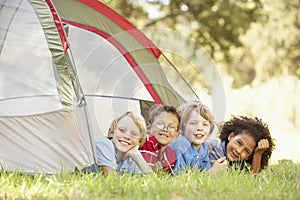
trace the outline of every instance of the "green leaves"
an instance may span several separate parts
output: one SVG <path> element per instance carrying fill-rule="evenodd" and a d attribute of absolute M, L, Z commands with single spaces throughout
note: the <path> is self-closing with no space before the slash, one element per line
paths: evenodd
<path fill-rule="evenodd" d="M 116 10 L 139 28 L 152 27 L 168 28 L 179 32 L 196 41 L 205 49 L 218 65 L 224 66 L 226 72 L 233 77 L 233 88 L 239 88 L 251 84 L 254 80 L 263 81 L 268 80 L 269 78 L 283 74 L 290 75 L 294 75 L 300 78 L 300 26 L 299 1 L 295 0 L 290 1 L 282 0 L 275 1 L 269 0 L 241 0 L 237 1 L 227 0 L 210 0 L 202 1 L 198 0 L 192 1 L 173 0 L 167 1 L 135 1 L 123 0 L 118 4 L 114 1 L 103 1 Z M 179 65 L 174 61 L 175 66 Z M 194 51 L 197 50 L 195 46 Z"/>

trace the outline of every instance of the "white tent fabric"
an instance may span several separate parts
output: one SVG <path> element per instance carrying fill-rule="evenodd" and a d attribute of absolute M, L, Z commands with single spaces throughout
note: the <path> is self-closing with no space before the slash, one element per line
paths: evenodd
<path fill-rule="evenodd" d="M 1 45 L 0 70 L 0 115 L 15 115 L 34 114 L 62 109 L 55 79 L 55 75 L 52 67 L 52 56 L 48 48 L 47 42 L 37 16 L 27 1 L 7 1 L 5 6 L 2 5 L 0 16 L 0 41 Z"/>
<path fill-rule="evenodd" d="M 1 127 L 0 134 L 1 151 L 0 154 L 1 164 L 4 169 L 15 170 L 30 172 L 39 172 L 52 173 L 61 170 L 73 170 L 77 167 L 87 166 L 94 162 L 91 157 L 91 152 L 85 135 L 80 134 L 82 128 L 77 125 L 81 123 L 75 123 L 74 113 L 66 110 L 62 110 L 44 114 L 22 117 L 14 117 L 0 118 L 0 123 Z"/>
<path fill-rule="evenodd" d="M 129 110 L 137 113 L 141 113 L 140 106 L 140 101 L 138 100 L 131 100 L 120 98 L 116 98 L 97 96 L 86 96 L 87 103 L 89 107 L 88 112 L 88 114 L 90 118 L 90 122 L 93 135 L 95 139 L 95 141 L 99 140 L 102 136 L 107 136 L 107 132 L 112 121 L 112 119 L 114 119 L 119 116 L 123 113 L 128 111 Z"/>
<path fill-rule="evenodd" d="M 72 55 L 75 60 L 77 71 L 79 75 L 80 82 L 85 95 L 95 95 L 119 97 L 153 101 L 153 98 L 149 94 L 144 85 L 132 68 L 125 59 L 121 52 L 120 52 L 107 40 L 97 35 L 85 30 L 69 25 L 69 32 L 68 36 L 71 46 Z"/>
<path fill-rule="evenodd" d="M 161 53 L 156 46 L 129 22 L 97 0 L 84 1 L 28 0 L 0 0 L 0 164 L 3 170 L 16 170 L 28 172 L 40 171 L 46 173 L 54 173 L 63 169 L 72 171 L 93 165 L 97 162 L 95 155 L 95 141 L 105 136 L 111 120 L 125 111 L 146 112 L 142 105 L 154 103 L 163 103 L 177 105 L 184 101 L 169 83 L 159 63 L 158 58 Z M 60 17 L 61 15 L 69 30 L 67 39 Z M 70 43 L 70 49 L 67 48 Z"/>
<path fill-rule="evenodd" d="M 53 173 L 62 169 L 71 170 L 91 165 L 95 162 L 93 145 L 93 138 L 88 135 L 87 123 L 80 113 L 84 112 L 72 104 L 74 94 L 72 84 L 72 77 L 68 55 L 64 53 L 64 49 L 48 5 L 45 1 L 29 1 L 13 0 L 8 1 L 0 0 L 0 7 L 0 78 L 0 161 L 3 169 L 24 171 L 28 172 L 41 171 L 47 173 Z M 40 13 L 39 17 L 36 13 Z"/>
<path fill-rule="evenodd" d="M 140 113 L 140 100 L 154 101 L 145 87 L 145 86 L 119 51 L 108 41 L 98 35 L 94 34 L 82 29 L 69 25 L 69 32 L 68 36 L 69 40 L 73 59 L 76 64 L 76 68 L 78 73 L 81 86 L 87 102 L 89 114 L 91 121 L 91 125 L 92 131 L 96 140 L 103 136 L 105 136 L 112 120 L 120 114 L 129 110 Z"/>

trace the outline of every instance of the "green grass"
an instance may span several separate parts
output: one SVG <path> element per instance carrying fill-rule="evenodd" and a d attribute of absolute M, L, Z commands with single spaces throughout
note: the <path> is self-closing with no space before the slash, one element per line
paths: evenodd
<path fill-rule="evenodd" d="M 16 173 L 2 172 L 0 182 L 0 199 L 144 199 L 172 199 L 176 200 L 187 199 L 251 199 L 273 199 L 271 200 L 280 199 L 300 199 L 300 165 L 292 162 L 285 161 L 278 164 L 270 165 L 267 169 L 256 175 L 234 171 L 229 171 L 217 176 L 194 171 L 183 175 L 175 176 L 170 176 L 166 174 L 152 174 L 147 176 L 135 175 L 112 175 L 106 176 L 99 174 L 76 174 L 64 172 L 53 175 L 45 175 L 37 174 L 32 176 Z"/>

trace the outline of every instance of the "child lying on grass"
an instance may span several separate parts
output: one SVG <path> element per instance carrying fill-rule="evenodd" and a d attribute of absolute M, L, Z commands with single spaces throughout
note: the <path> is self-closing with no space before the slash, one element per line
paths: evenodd
<path fill-rule="evenodd" d="M 111 139 L 105 137 L 98 141 L 96 144 L 98 163 L 97 163 L 101 171 L 105 173 L 119 172 L 126 173 L 145 173 L 143 174 L 151 173 L 152 171 L 151 167 L 148 165 L 139 151 L 138 148 L 144 144 L 146 137 L 146 124 L 144 118 L 141 116 L 129 111 L 125 113 L 118 118 L 113 121 L 110 129 L 108 134 Z"/>
<path fill-rule="evenodd" d="M 150 120 L 148 126 L 149 133 L 146 140 L 145 144 L 140 148 L 140 151 L 153 170 L 154 171 L 158 171 L 156 170 L 162 171 L 171 172 L 176 162 L 176 156 L 174 152 L 168 145 L 178 137 L 179 133 L 179 128 L 180 118 L 175 107 L 166 105 L 157 105 L 150 113 Z"/>
<path fill-rule="evenodd" d="M 206 142 L 207 138 L 211 135 L 214 128 L 214 117 L 209 108 L 205 106 L 202 102 L 198 101 L 193 101 L 182 104 L 178 109 L 178 112 L 181 118 L 180 129 L 182 133 L 176 140 L 169 145 L 176 153 L 177 160 L 173 171 L 177 174 L 183 172 L 185 172 L 190 169 L 196 169 L 201 171 L 206 170 L 210 171 L 210 169 L 212 166 L 209 158 L 209 154 L 208 143 Z M 223 164 L 226 169 L 227 163 L 224 157 L 217 162 L 215 162 L 213 168 L 218 168 Z"/>
<path fill-rule="evenodd" d="M 213 140 L 209 140 L 209 154 L 212 164 L 218 159 L 225 156 L 229 162 L 229 165 L 239 169 L 248 169 L 247 166 L 251 166 L 250 167 L 253 173 L 258 173 L 262 169 L 263 169 L 267 166 L 273 150 L 274 148 L 274 143 L 269 130 L 268 126 L 258 118 L 251 118 L 244 116 L 234 116 L 228 121 L 227 121 L 220 126 L 220 133 L 219 137 L 221 141 Z"/>

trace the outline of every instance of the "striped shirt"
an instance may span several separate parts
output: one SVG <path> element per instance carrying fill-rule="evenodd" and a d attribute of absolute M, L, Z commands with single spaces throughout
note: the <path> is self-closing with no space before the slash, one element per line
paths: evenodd
<path fill-rule="evenodd" d="M 148 134 L 146 140 L 145 144 L 139 149 L 144 158 L 148 163 L 152 164 L 152 167 L 154 167 L 154 164 L 158 161 L 160 161 L 164 167 L 162 168 L 168 172 L 171 172 L 175 165 L 176 161 L 176 155 L 174 151 L 168 146 L 166 147 L 164 151 L 162 151 L 160 146 L 159 144 L 153 136 L 154 135 Z"/>

